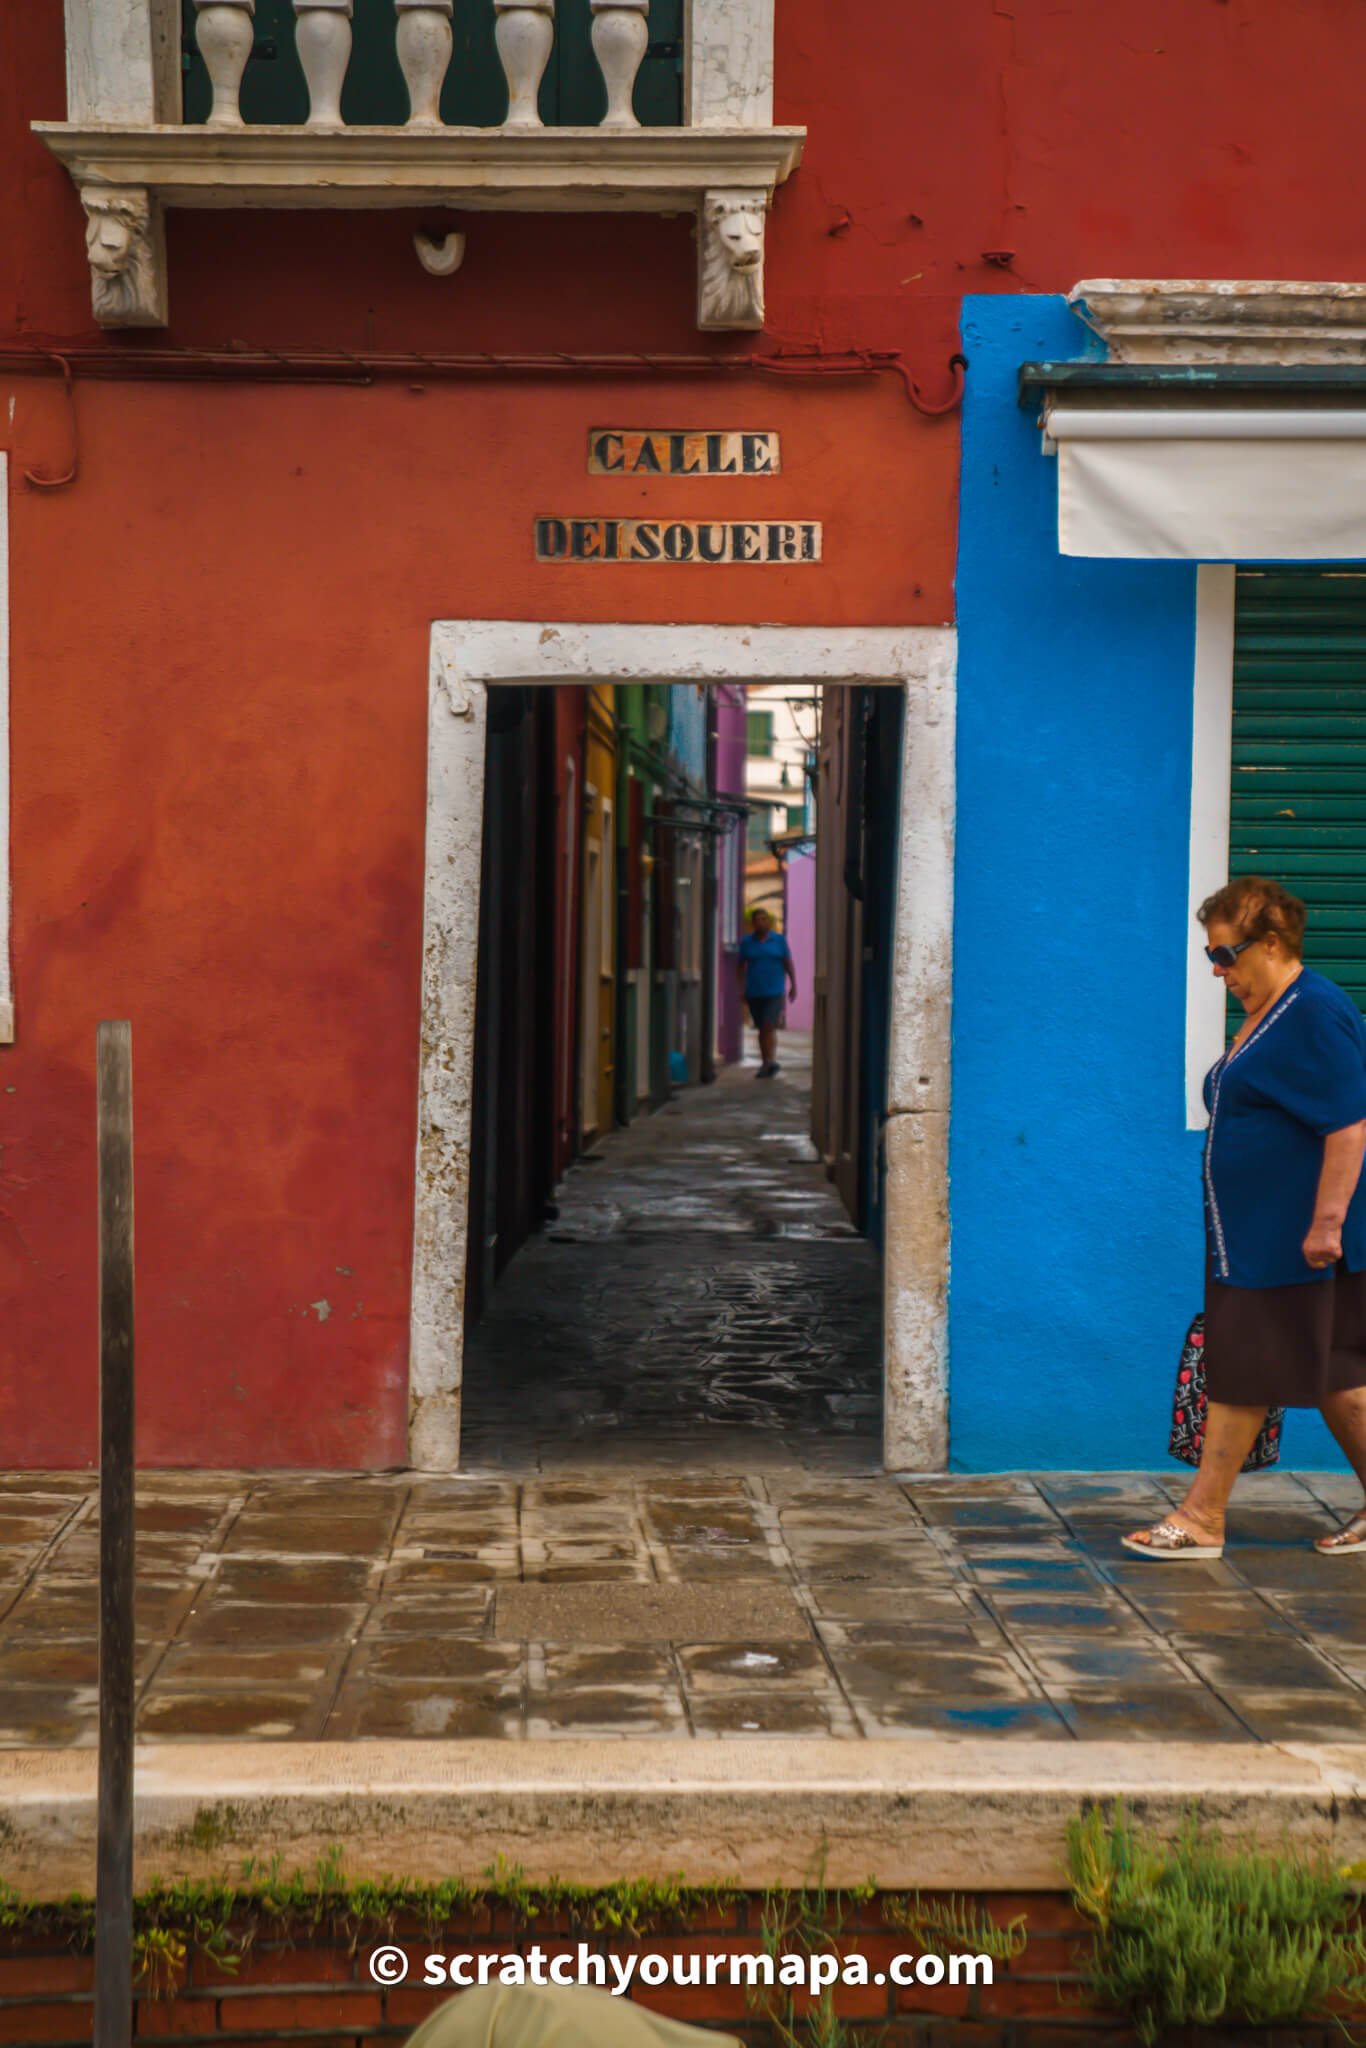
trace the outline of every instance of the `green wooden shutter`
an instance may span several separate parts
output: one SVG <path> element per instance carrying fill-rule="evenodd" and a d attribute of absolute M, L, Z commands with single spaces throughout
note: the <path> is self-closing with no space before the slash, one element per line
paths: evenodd
<path fill-rule="evenodd" d="M 450 126 L 498 126 L 506 118 L 507 90 L 494 39 L 495 18 L 491 0 L 456 0 L 453 22 L 454 51 L 441 98 L 442 118 Z M 395 53 L 395 16 L 392 0 L 354 0 L 352 55 L 342 95 L 342 113 L 349 125 L 402 125 L 408 116 L 407 94 Z M 256 0 L 253 53 L 244 75 L 240 105 L 246 123 L 299 125 L 308 117 L 307 87 L 295 51 L 292 0 Z M 540 112 L 547 125 L 596 126 L 606 109 L 606 94 L 592 49 L 590 0 L 560 0 L 556 12 L 556 40 L 540 95 Z M 650 47 L 637 79 L 634 101 L 638 118 L 647 126 L 681 125 L 682 0 L 652 0 L 648 18 Z M 194 39 L 194 0 L 182 0 L 184 119 L 192 124 L 206 121 L 211 98 L 207 74 Z"/>
<path fill-rule="evenodd" d="M 1237 572 L 1235 624 L 1230 876 L 1261 872 L 1281 882 L 1308 905 L 1305 960 L 1342 985 L 1366 1011 L 1366 569 L 1276 568 Z M 1242 1020 L 1241 1006 L 1230 1004 L 1232 1024 Z"/>
<path fill-rule="evenodd" d="M 749 710 L 746 714 L 746 757 L 767 758 L 773 755 L 773 739 L 774 713 Z"/>

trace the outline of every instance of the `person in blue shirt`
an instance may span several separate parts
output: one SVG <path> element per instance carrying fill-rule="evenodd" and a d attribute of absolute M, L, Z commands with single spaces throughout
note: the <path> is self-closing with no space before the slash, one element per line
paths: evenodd
<path fill-rule="evenodd" d="M 797 991 L 795 968 L 786 939 L 773 926 L 769 913 L 760 907 L 751 913 L 751 932 L 740 941 L 737 959 L 738 980 L 759 1036 L 761 1063 L 757 1078 L 771 1079 L 781 1071 L 776 1055 L 778 1029 L 784 1006 L 784 984 L 795 1001 Z"/>
<path fill-rule="evenodd" d="M 1337 985 L 1302 963 L 1305 905 L 1274 881 L 1251 875 L 1229 883 L 1200 906 L 1211 966 L 1246 1012 L 1231 1045 L 1205 1078 L 1205 1102 L 1209 1115 L 1203 1163 L 1207 1255 L 1204 1349 L 1208 1409 L 1199 1470 L 1181 1507 L 1171 1517 L 1123 1538 L 1126 1548 L 1161 1560 L 1221 1556 L 1226 1505 L 1235 1479 L 1272 1406 L 1318 1407 L 1366 1490 L 1366 1187 L 1360 1179 L 1366 1143 L 1366 1024 L 1355 1002 Z M 1314 1544 L 1322 1557 L 1366 1554 L 1366 1508 Z"/>

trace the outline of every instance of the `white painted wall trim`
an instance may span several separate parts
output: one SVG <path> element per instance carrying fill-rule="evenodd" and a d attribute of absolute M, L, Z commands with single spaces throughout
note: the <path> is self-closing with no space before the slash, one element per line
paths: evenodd
<path fill-rule="evenodd" d="M 10 790 L 10 732 L 9 687 L 10 661 L 9 627 L 8 456 L 0 451 L 0 1044 L 13 1042 L 15 1033 L 14 998 L 11 955 Z"/>
<path fill-rule="evenodd" d="M 1195 913 L 1202 901 L 1228 880 L 1233 696 L 1233 669 L 1236 568 L 1225 565 L 1203 565 L 1198 569 L 1195 637 L 1189 871 L 1188 970 L 1186 1018 L 1186 1128 L 1204 1130 L 1207 1120 L 1202 1093 L 1203 1078 L 1224 1047 L 1226 993 L 1204 959 Z"/>
<path fill-rule="evenodd" d="M 888 1462 L 906 1469 L 942 1467 L 947 1447 L 948 1066 L 952 963 L 955 633 L 947 627 L 911 628 L 581 624 L 483 620 L 433 623 L 429 667 L 428 797 L 410 1370 L 410 1460 L 419 1469 L 450 1470 L 458 1465 L 463 1351 L 463 1313 L 487 686 L 499 684 L 802 681 L 899 685 L 906 689 L 907 712 L 893 989 L 886 1246 L 886 1442 Z"/>

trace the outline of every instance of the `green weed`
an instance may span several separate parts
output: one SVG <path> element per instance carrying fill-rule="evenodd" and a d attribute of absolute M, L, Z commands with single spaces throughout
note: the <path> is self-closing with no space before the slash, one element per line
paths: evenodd
<path fill-rule="evenodd" d="M 1069 1825 L 1068 1848 L 1074 1901 L 1096 1930 L 1089 1985 L 1096 1999 L 1127 2014 L 1144 2044 L 1154 2044 L 1168 2028 L 1233 2021 L 1256 2026 L 1307 2019 L 1333 2005 L 1350 2009 L 1366 2004 L 1366 1946 L 1351 1880 L 1325 1862 L 1287 1849 L 1276 1857 L 1251 1847 L 1226 1848 L 1215 1830 L 1192 1816 L 1170 1846 L 1136 1828 L 1121 1804 L 1109 1816 L 1095 1805 Z"/>
<path fill-rule="evenodd" d="M 1026 1918 L 1022 1913 L 1002 1927 L 972 1902 L 953 1896 L 925 1900 L 918 1891 L 911 1898 L 889 1899 L 884 1906 L 885 1918 L 914 1935 L 926 1953 L 948 1952 L 989 1955 L 993 1960 L 1006 1963 L 1019 1959 L 1028 1944 Z"/>
<path fill-rule="evenodd" d="M 825 1882 L 823 1856 L 811 1885 L 799 1891 L 771 1890 L 765 1893 L 760 1910 L 759 1931 L 763 1953 L 777 1963 L 780 1958 L 826 1955 L 842 1959 L 845 1952 L 842 1942 L 848 1906 L 863 1904 L 877 1893 L 872 1881 L 845 1891 L 832 1891 Z M 792 1987 L 777 1984 L 755 1987 L 749 1994 L 751 2006 L 768 2022 L 777 2048 L 855 2048 L 856 2037 L 836 2012 L 835 1986 L 825 1986 L 813 2000 L 800 2000 Z"/>
<path fill-rule="evenodd" d="M 219 1967 L 232 1972 L 258 1938 L 295 1940 L 324 1932 L 359 1947 L 364 1939 L 390 1934 L 399 1918 L 412 1921 L 430 1938 L 458 1919 L 506 1911 L 519 1927 L 562 1915 L 575 1933 L 621 1935 L 635 1939 L 662 1927 L 677 1927 L 737 1896 L 724 1885 L 689 1886 L 681 1876 L 664 1880 L 630 1879 L 598 1888 L 551 1880 L 534 1884 L 501 1859 L 474 1881 L 457 1878 L 425 1883 L 401 1877 L 348 1879 L 340 1847 L 334 1845 L 307 1872 L 283 1873 L 279 1859 L 247 1859 L 238 1879 L 154 1881 L 134 1899 L 134 1963 L 140 1987 L 153 1997 L 171 1996 L 184 1981 L 190 1959 L 209 1956 Z M 57 1936 L 80 1954 L 94 1948 L 95 1901 L 81 1894 L 54 1901 L 31 1901 L 0 1879 L 0 1929 Z"/>

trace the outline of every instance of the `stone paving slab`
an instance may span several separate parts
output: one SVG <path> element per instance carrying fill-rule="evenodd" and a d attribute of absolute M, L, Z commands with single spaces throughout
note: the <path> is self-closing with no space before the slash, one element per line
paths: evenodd
<path fill-rule="evenodd" d="M 841 1476 L 786 1463 L 743 1476 L 656 1468 L 458 1475 L 142 1474 L 137 1494 L 143 1546 L 138 1590 L 140 1734 L 164 1744 L 213 1741 L 380 1742 L 402 1738 L 550 1743 L 591 1736 L 624 1741 L 941 1741 L 968 1736 L 995 1743 L 1263 1745 L 1366 1740 L 1366 1561 L 1322 1561 L 1308 1546 L 1356 1500 L 1335 1475 L 1285 1474 L 1243 1482 L 1236 1539 L 1220 1562 L 1160 1566 L 1123 1552 L 1118 1536 L 1182 1493 L 1184 1474 Z M 0 1591 L 0 1748 L 88 1748 L 96 1737 L 95 1487 L 88 1476 L 0 1474 L 0 1520 L 18 1531 Z M 173 1561 L 153 1543 L 170 1530 L 181 1549 Z"/>
<path fill-rule="evenodd" d="M 747 1644 L 759 1638 L 810 1638 L 810 1621 L 786 1586 L 746 1581 L 734 1586 L 653 1582 L 627 1586 L 614 1584 L 522 1585 L 501 1589 L 497 1597 L 495 1635 L 506 1640 L 603 1644 L 679 1641 L 712 1645 Z"/>

